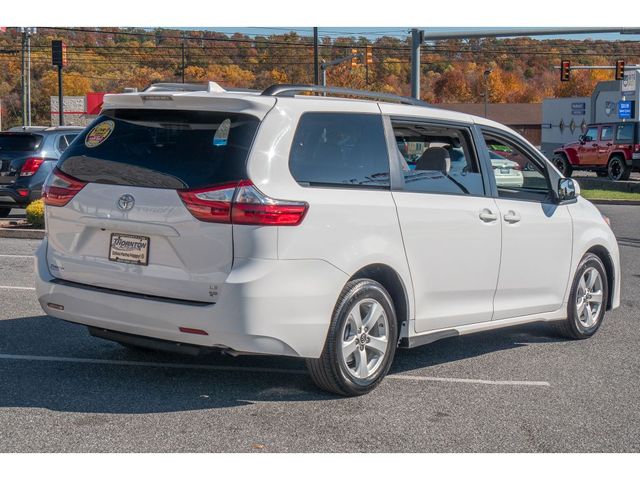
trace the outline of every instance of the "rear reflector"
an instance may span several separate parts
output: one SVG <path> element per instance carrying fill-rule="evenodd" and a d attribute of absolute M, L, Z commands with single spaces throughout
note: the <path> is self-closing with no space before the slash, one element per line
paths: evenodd
<path fill-rule="evenodd" d="M 43 198 L 46 205 L 53 206 L 64 206 L 87 184 L 62 172 L 56 167 L 47 180 L 43 188 Z"/>
<path fill-rule="evenodd" d="M 187 327 L 179 327 L 179 331 L 183 333 L 195 334 L 200 335 L 207 335 L 209 334 L 205 331 L 200 329 L 191 328 Z"/>
<path fill-rule="evenodd" d="M 35 157 L 31 157 L 26 159 L 20 171 L 19 176 L 33 176 L 38 170 L 44 161 L 44 158 Z"/>
<path fill-rule="evenodd" d="M 199 220 L 217 223 L 228 223 L 250 225 L 296 226 L 301 223 L 308 209 L 308 204 L 304 202 L 272 199 L 261 192 L 248 179 L 239 182 L 229 183 L 203 189 L 177 191 L 190 213 Z"/>

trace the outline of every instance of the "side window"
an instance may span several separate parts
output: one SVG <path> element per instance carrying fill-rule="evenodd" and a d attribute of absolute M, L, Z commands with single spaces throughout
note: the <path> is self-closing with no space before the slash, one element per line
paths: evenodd
<path fill-rule="evenodd" d="M 388 153 L 381 116 L 374 114 L 360 114 L 315 112 L 302 114 L 294 137 L 289 164 L 291 173 L 297 182 L 303 186 L 329 186 L 359 188 L 390 188 L 390 178 Z"/>
<path fill-rule="evenodd" d="M 78 134 L 69 134 L 67 135 L 61 135 L 58 140 L 58 144 L 57 147 L 59 151 L 59 152 L 63 153 L 66 149 L 77 135 Z"/>
<path fill-rule="evenodd" d="M 601 132 L 600 139 L 603 141 L 608 141 L 612 140 L 613 136 L 613 126 L 609 125 L 601 127 Z"/>
<path fill-rule="evenodd" d="M 597 139 L 597 135 L 598 131 L 597 127 L 590 127 L 585 134 L 584 139 L 587 142 L 596 141 Z"/>
<path fill-rule="evenodd" d="M 467 129 L 461 128 L 401 121 L 392 122 L 397 149 L 397 157 L 404 180 L 404 190 L 411 192 L 454 194 L 463 195 L 485 195 L 484 187 L 470 133 Z"/>
<path fill-rule="evenodd" d="M 518 142 L 510 140 L 501 136 L 494 135 L 488 132 L 482 132 L 488 149 L 499 197 L 506 198 L 541 201 L 549 197 L 550 193 L 549 185 L 544 171 L 545 165 L 530 153 L 520 146 Z"/>
<path fill-rule="evenodd" d="M 617 125 L 616 138 L 616 142 L 622 144 L 626 144 L 633 143 L 634 129 L 635 125 L 630 123 L 628 124 Z"/>

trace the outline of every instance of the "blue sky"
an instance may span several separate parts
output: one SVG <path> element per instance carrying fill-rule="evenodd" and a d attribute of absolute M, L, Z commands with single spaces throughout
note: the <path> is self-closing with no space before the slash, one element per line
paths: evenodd
<path fill-rule="evenodd" d="M 364 36 L 370 38 L 374 38 L 385 35 L 403 38 L 407 36 L 408 28 L 396 27 L 319 27 L 320 36 L 328 36 L 332 37 L 343 36 L 350 34 L 356 36 Z M 249 35 L 261 35 L 280 34 L 292 31 L 296 31 L 303 35 L 312 35 L 312 27 L 288 27 L 210 27 L 205 30 L 213 30 L 229 34 L 240 32 Z M 581 40 L 588 38 L 606 40 L 632 40 L 636 41 L 640 40 L 640 35 L 622 35 L 614 33 L 601 33 L 599 34 L 582 34 L 537 36 L 534 38 L 546 39 L 559 38 Z M 466 30 L 475 31 L 479 28 L 455 27 L 418 27 L 433 32 L 440 32 Z M 483 30 L 489 28 L 483 26 Z"/>

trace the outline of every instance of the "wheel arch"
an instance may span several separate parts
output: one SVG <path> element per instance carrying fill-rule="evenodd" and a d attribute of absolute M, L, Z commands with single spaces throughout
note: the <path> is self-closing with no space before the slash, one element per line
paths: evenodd
<path fill-rule="evenodd" d="M 612 258 L 607 248 L 601 245 L 596 245 L 589 248 L 585 254 L 592 253 L 599 257 L 603 264 L 607 275 L 607 311 L 611 309 L 615 285 L 615 271 Z"/>
<path fill-rule="evenodd" d="M 613 151 L 609 156 L 607 160 L 607 166 L 609 162 L 613 157 L 618 157 L 622 159 L 622 160 L 626 162 L 627 160 L 624 152 L 619 150 L 615 150 L 617 151 Z"/>
<path fill-rule="evenodd" d="M 376 263 L 361 268 L 350 277 L 349 281 L 360 278 L 368 278 L 376 281 L 382 285 L 390 295 L 393 302 L 398 324 L 398 341 L 404 336 L 408 335 L 409 321 L 409 300 L 407 288 L 396 270 L 386 264 Z"/>

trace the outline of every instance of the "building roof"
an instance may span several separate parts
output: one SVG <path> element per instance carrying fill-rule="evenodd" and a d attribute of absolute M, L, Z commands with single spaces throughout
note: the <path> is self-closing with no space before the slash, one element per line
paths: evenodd
<path fill-rule="evenodd" d="M 506 125 L 541 125 L 542 121 L 542 103 L 505 103 L 497 104 L 495 103 L 487 105 L 487 118 Z M 447 103 L 445 104 L 435 104 L 432 106 L 469 114 L 484 118 L 484 103 Z"/>

